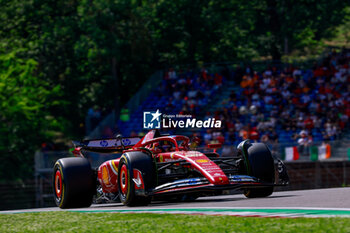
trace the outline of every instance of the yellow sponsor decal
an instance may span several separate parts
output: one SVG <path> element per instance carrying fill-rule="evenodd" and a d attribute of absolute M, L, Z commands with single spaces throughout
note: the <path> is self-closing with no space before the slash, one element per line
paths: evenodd
<path fill-rule="evenodd" d="M 203 163 L 210 162 L 208 160 L 204 159 L 199 159 L 195 161 L 198 163 Z"/>
<path fill-rule="evenodd" d="M 109 185 L 109 181 L 108 172 L 106 167 L 103 167 L 102 170 L 102 178 L 103 182 L 107 185 Z"/>
<path fill-rule="evenodd" d="M 116 161 L 114 160 L 111 161 L 113 168 L 114 168 L 116 172 L 118 172 L 118 168 L 116 164 Z"/>

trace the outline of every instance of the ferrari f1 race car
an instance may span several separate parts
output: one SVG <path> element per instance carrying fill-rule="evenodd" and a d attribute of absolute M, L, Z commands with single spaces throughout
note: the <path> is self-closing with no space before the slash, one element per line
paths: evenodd
<path fill-rule="evenodd" d="M 126 206 L 146 205 L 153 199 L 158 197 L 167 199 L 185 196 L 195 198 L 205 195 L 218 195 L 224 190 L 234 189 L 242 191 L 247 198 L 266 197 L 272 194 L 275 186 L 287 185 L 289 181 L 285 165 L 279 160 L 274 160 L 268 147 L 262 143 L 252 143 L 248 140 L 241 142 L 238 146 L 236 154 L 229 157 L 221 157 L 216 151 L 218 144 L 209 145 L 213 150 L 206 153 L 191 149 L 191 144 L 189 138 L 185 136 L 175 136 L 163 135 L 157 130 L 151 130 L 142 138 L 123 138 L 119 136 L 111 139 L 89 140 L 74 143 L 76 147 L 74 153 L 77 157 L 61 158 L 54 164 L 53 182 L 55 202 L 61 208 L 77 208 L 90 206 L 96 196 L 119 197 L 121 202 Z M 85 154 L 92 151 L 103 154 L 116 154 L 117 158 L 103 162 L 97 169 L 92 169 L 90 163 Z"/>

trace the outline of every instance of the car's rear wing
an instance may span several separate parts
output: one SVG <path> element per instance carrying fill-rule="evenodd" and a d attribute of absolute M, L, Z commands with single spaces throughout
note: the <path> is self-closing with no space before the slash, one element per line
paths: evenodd
<path fill-rule="evenodd" d="M 133 146 L 138 143 L 141 139 L 140 137 L 129 137 L 125 138 L 120 137 L 120 138 L 99 139 L 98 139 L 79 141 L 73 141 L 74 146 L 76 147 L 80 147 L 84 149 L 95 151 L 114 150 L 123 150 L 131 148 Z"/>

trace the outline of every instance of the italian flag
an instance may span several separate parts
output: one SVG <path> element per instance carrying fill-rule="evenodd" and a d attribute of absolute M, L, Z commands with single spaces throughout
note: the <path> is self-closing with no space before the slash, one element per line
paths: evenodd
<path fill-rule="evenodd" d="M 311 147 L 311 152 L 310 150 L 311 157 L 310 157 L 312 161 L 322 160 L 327 159 L 331 157 L 331 146 L 328 144 L 323 144 L 320 146 L 315 146 Z"/>
<path fill-rule="evenodd" d="M 297 149 L 297 147 L 286 147 L 284 153 L 285 151 L 285 156 L 284 160 L 287 161 L 291 161 L 298 160 L 299 158 L 299 153 Z"/>

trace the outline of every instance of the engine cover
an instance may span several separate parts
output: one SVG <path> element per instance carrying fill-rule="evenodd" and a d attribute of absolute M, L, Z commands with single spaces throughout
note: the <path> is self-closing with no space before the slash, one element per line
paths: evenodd
<path fill-rule="evenodd" d="M 105 162 L 99 167 L 98 172 L 98 179 L 102 187 L 103 192 L 108 193 L 114 193 L 118 192 L 118 187 L 117 183 L 118 177 L 118 169 L 119 159 L 115 159 L 117 160 L 110 160 Z"/>

